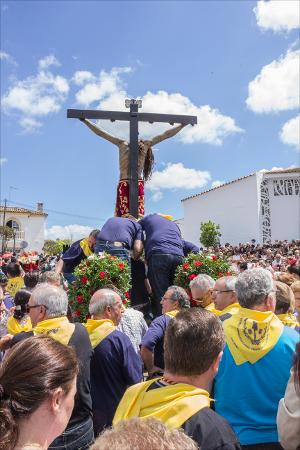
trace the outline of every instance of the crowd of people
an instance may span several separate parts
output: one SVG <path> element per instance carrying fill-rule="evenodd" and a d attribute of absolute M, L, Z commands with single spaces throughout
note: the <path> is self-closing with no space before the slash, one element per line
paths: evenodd
<path fill-rule="evenodd" d="M 226 256 L 231 263 L 232 273 L 214 280 L 209 274 L 199 274 L 190 281 L 190 293 L 174 283 L 175 270 L 187 254 L 201 251 L 196 245 L 183 240 L 176 224 L 164 216 L 152 214 L 137 222 L 133 217 L 109 219 L 101 230 L 93 230 L 90 236 L 74 243 L 61 256 L 38 257 L 36 270 L 26 272 L 15 254 L 1 265 L 0 280 L 0 450 L 27 449 L 109 450 L 119 449 L 212 450 L 296 450 L 300 448 L 300 265 L 299 242 L 258 245 L 254 242 L 236 247 L 228 245 L 202 251 Z M 76 280 L 75 267 L 94 253 L 106 252 L 127 261 L 132 271 L 132 307 L 125 309 L 121 292 L 114 285 L 99 289 L 90 296 L 89 317 L 85 324 L 74 322 L 68 299 L 68 284 Z"/>

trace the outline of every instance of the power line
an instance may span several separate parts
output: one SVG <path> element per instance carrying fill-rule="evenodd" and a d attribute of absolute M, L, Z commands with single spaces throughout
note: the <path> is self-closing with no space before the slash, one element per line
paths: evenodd
<path fill-rule="evenodd" d="M 75 217 L 83 219 L 94 220 L 101 222 L 105 221 L 107 219 L 96 217 L 90 217 L 76 214 L 65 212 L 45 208 L 44 211 L 66 216 Z M 13 201 L 9 201 L 9 203 L 10 203 L 17 206 L 25 207 L 33 209 L 35 208 L 35 206 L 27 204 L 14 202 Z"/>

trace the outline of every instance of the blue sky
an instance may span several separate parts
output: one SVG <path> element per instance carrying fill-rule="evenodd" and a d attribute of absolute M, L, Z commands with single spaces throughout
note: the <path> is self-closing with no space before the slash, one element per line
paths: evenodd
<path fill-rule="evenodd" d="M 41 200 L 49 214 L 47 222 L 48 237 L 78 237 L 92 227 L 98 227 L 113 214 L 118 176 L 118 149 L 95 135 L 78 120 L 66 119 L 66 108 L 74 108 L 124 110 L 124 99 L 134 97 L 143 98 L 143 111 L 179 114 L 194 114 L 198 116 L 198 126 L 187 128 L 175 137 L 155 146 L 155 171 L 146 191 L 146 213 L 161 212 L 182 218 L 181 199 L 216 185 L 248 174 L 256 170 L 299 165 L 299 3 L 295 1 L 147 1 L 111 1 L 1 1 L 1 199 L 10 198 L 11 205 L 32 206 Z M 116 135 L 126 138 L 127 124 L 102 122 L 101 126 Z M 140 128 L 141 137 L 153 136 L 166 129 L 159 125 L 145 125 Z"/>

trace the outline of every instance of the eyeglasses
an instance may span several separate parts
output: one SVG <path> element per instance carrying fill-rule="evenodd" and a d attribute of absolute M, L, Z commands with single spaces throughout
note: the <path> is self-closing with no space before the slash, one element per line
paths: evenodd
<path fill-rule="evenodd" d="M 47 311 L 48 307 L 42 304 L 37 304 L 39 305 L 34 305 L 32 306 L 26 305 L 26 313 L 30 313 L 30 310 L 34 308 L 41 307 L 43 306 Z"/>
<path fill-rule="evenodd" d="M 217 294 L 219 293 L 234 292 L 234 290 L 215 290 L 214 288 L 213 292 Z"/>

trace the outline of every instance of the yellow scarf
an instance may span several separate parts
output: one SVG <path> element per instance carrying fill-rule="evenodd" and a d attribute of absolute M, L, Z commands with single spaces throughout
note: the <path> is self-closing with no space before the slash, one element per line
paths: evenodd
<path fill-rule="evenodd" d="M 168 312 L 165 314 L 172 318 L 174 318 L 177 314 L 179 311 L 177 310 L 173 310 Z"/>
<path fill-rule="evenodd" d="M 147 392 L 148 387 L 156 380 L 151 380 L 130 387 L 125 393 L 116 411 L 113 422 L 113 426 L 122 420 L 134 417 L 146 418 L 153 417 L 160 420 L 169 428 L 179 428 L 187 420 L 203 408 L 210 406 L 209 392 L 184 383 L 180 383 L 172 385 L 168 385 L 161 388 L 153 389 Z"/>
<path fill-rule="evenodd" d="M 61 316 L 63 317 L 52 318 L 44 320 L 38 323 L 33 329 L 34 335 L 46 335 L 63 344 L 68 345 L 75 328 L 75 325 L 69 322 L 66 316 Z"/>
<path fill-rule="evenodd" d="M 222 314 L 222 311 L 220 311 L 215 308 L 215 304 L 213 302 L 211 303 L 204 308 L 205 309 L 213 313 L 218 316 Z"/>
<path fill-rule="evenodd" d="M 88 242 L 88 238 L 87 238 L 80 240 L 80 246 L 82 249 L 86 257 L 92 256 L 93 252 L 90 248 Z"/>
<path fill-rule="evenodd" d="M 240 304 L 238 303 L 233 303 L 228 306 L 221 311 L 220 310 L 220 315 L 222 315 L 230 313 L 231 315 L 235 314 L 239 311 L 240 307 Z"/>
<path fill-rule="evenodd" d="M 87 324 L 86 322 L 85 326 L 89 335 L 92 347 L 93 348 L 94 348 L 100 343 L 111 333 L 116 329 L 116 327 L 112 321 L 108 319 L 98 320 L 88 319 Z"/>
<path fill-rule="evenodd" d="M 239 311 L 224 322 L 224 328 L 227 344 L 236 364 L 240 365 L 246 362 L 255 363 L 269 352 L 276 344 L 282 333 L 284 326 L 272 311 L 263 312 L 240 307 Z"/>
<path fill-rule="evenodd" d="M 9 294 L 13 297 L 15 297 L 15 295 L 18 291 L 24 287 L 24 282 L 23 277 L 20 276 L 18 277 L 9 278 L 6 289 Z"/>
<path fill-rule="evenodd" d="M 297 318 L 290 313 L 287 313 L 283 314 L 279 314 L 276 316 L 280 319 L 283 324 L 284 325 L 293 328 L 300 325 L 298 321 L 297 322 Z"/>
<path fill-rule="evenodd" d="M 14 335 L 21 332 L 27 332 L 32 330 L 32 326 L 31 321 L 29 316 L 25 316 L 24 318 L 19 321 L 17 320 L 12 316 L 8 318 L 7 324 L 7 328 L 8 334 Z"/>

